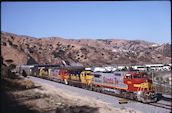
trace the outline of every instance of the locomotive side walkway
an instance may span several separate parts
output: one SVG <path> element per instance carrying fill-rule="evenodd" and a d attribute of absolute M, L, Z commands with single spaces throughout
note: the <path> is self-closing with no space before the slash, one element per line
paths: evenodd
<path fill-rule="evenodd" d="M 109 104 L 109 105 L 113 107 L 118 108 L 122 111 L 124 110 L 131 109 L 129 110 L 133 112 L 131 113 L 142 113 L 140 112 L 147 113 L 170 113 L 170 110 L 169 109 L 165 109 L 149 105 L 148 104 L 144 104 L 139 102 L 127 100 L 129 102 L 126 104 L 119 104 L 118 101 L 122 99 L 120 98 L 108 95 L 95 92 L 79 88 L 70 86 L 55 82 L 47 80 L 34 77 L 30 76 L 29 75 L 29 79 L 35 81 L 43 83 L 56 87 L 56 88 L 61 89 L 65 91 L 69 91 L 69 93 L 72 92 L 70 93 L 75 93 L 85 97 L 86 98 L 90 98 L 88 97 L 95 98 L 97 100 L 102 101 Z M 166 104 L 171 104 L 170 102 Z"/>

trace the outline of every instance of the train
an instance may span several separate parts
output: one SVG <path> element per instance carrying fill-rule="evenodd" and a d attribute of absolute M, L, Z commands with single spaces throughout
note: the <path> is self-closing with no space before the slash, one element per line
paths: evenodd
<path fill-rule="evenodd" d="M 148 103 L 155 102 L 157 101 L 156 91 L 155 93 L 153 85 L 151 78 L 150 80 L 146 72 L 135 71 L 129 72 L 131 71 L 124 71 L 104 72 L 94 72 L 89 70 L 85 70 L 85 68 L 83 67 L 60 67 L 60 65 L 19 65 L 21 66 L 16 66 L 16 72 L 20 74 L 24 71 L 30 76 L 33 76 L 42 78 L 55 81 L 61 83 L 68 85 L 79 87 L 90 90 L 103 93 L 108 93 L 125 98 L 139 101 L 144 103 Z"/>

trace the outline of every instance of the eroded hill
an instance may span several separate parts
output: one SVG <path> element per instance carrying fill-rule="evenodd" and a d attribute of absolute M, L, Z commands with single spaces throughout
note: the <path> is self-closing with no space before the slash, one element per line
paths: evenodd
<path fill-rule="evenodd" d="M 109 39 L 105 40 L 99 39 L 95 40 L 89 39 L 65 39 L 58 37 L 39 38 L 35 38 L 27 36 L 20 36 L 12 33 L 2 32 L 1 35 L 1 55 L 5 64 L 9 64 L 14 63 L 12 64 L 20 65 L 27 64 L 29 59 L 32 59 L 33 62 L 37 62 L 39 64 L 62 64 L 62 59 L 68 64 L 73 64 L 80 63 L 86 66 L 95 66 L 127 64 L 136 64 L 157 63 L 167 63 L 171 62 L 171 44 L 168 43 L 160 45 L 155 43 L 143 41 L 144 40 L 125 40 Z"/>

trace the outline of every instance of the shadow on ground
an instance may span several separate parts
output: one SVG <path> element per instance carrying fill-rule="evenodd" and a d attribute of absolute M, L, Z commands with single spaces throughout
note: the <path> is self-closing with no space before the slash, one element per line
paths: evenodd
<path fill-rule="evenodd" d="M 159 100 L 172 101 L 172 98 L 166 97 L 159 93 L 156 94 L 158 95 L 156 95 L 158 99 L 159 102 Z"/>
<path fill-rule="evenodd" d="M 28 97 L 27 95 L 20 97 L 21 98 L 15 97 L 8 92 L 18 91 L 22 91 L 36 88 L 40 88 L 42 86 L 34 86 L 27 88 L 24 86 L 22 86 L 22 87 L 16 84 L 14 84 L 9 81 L 5 80 L 1 80 L 1 95 L 0 93 L 1 99 L 1 113 L 40 113 L 40 112 L 41 111 L 34 110 L 32 109 L 34 105 L 27 105 L 21 104 L 24 102 L 29 100 L 33 100 L 37 99 L 44 98 L 39 95 L 33 95 Z M 64 106 L 59 106 L 55 109 L 45 110 L 47 109 L 41 109 L 42 113 L 98 113 L 98 109 L 100 108 L 95 108 L 87 106 L 78 106 L 62 105 Z M 47 96 L 46 98 L 48 98 Z"/>
<path fill-rule="evenodd" d="M 6 81 L 2 80 L 1 81 L 1 95 L 0 93 L 1 99 L 1 113 L 38 113 L 38 111 L 32 110 L 31 109 L 30 110 L 31 106 L 28 106 L 20 104 L 17 100 L 15 100 L 13 96 L 8 94 L 8 91 L 15 90 L 19 89 L 16 87 L 16 88 L 14 87 Z"/>
<path fill-rule="evenodd" d="M 62 108 L 58 108 L 56 109 L 56 113 L 98 113 L 98 108 L 95 108 L 87 106 L 70 106 L 68 107 Z"/>

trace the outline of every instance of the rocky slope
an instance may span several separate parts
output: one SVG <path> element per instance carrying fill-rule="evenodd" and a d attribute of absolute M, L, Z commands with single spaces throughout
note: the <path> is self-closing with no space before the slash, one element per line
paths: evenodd
<path fill-rule="evenodd" d="M 5 32 L 1 32 L 1 55 L 3 58 L 4 63 L 8 65 L 12 63 L 17 65 L 21 65 L 26 64 L 31 60 L 40 64 L 62 64 L 62 59 L 68 64 L 73 64 L 80 63 L 86 66 L 94 66 L 117 65 L 143 64 L 150 63 L 167 63 L 171 62 L 171 44 L 168 43 L 160 45 L 155 43 L 143 41 L 144 40 L 125 40 L 109 39 L 105 40 L 99 39 L 95 40 L 89 39 L 82 39 L 78 40 L 72 39 L 65 39 L 58 37 L 38 38 L 40 39 L 27 36 L 21 36 L 14 34 Z"/>

